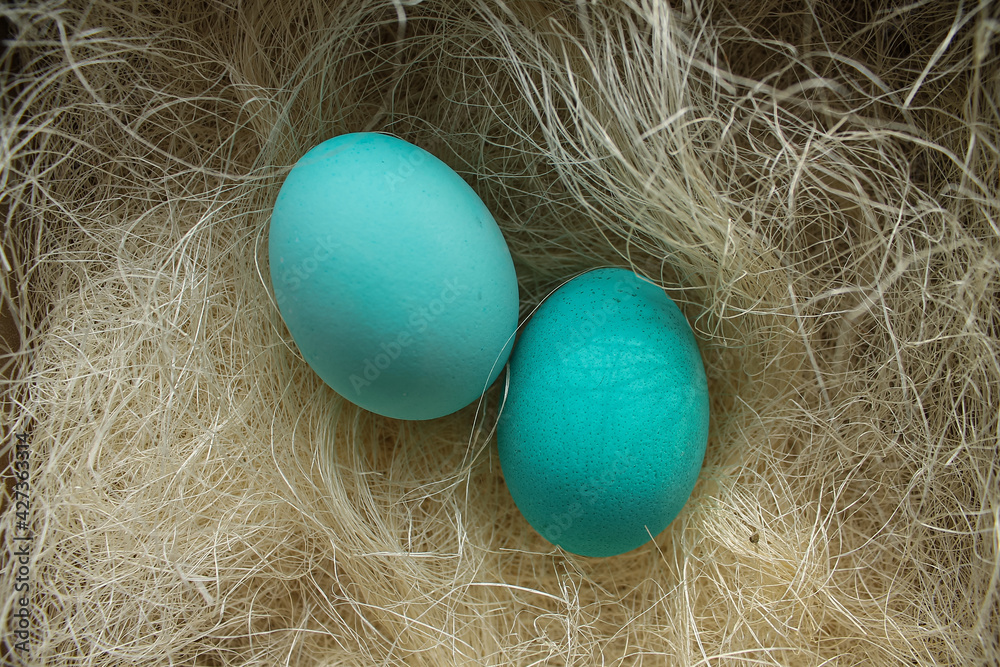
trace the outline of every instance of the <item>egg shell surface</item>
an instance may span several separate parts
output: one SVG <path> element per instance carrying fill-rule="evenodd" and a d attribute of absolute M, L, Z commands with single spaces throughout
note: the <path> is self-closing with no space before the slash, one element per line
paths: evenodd
<path fill-rule="evenodd" d="M 270 276 L 280 314 L 306 362 L 337 393 L 361 407 L 378 414 L 399 419 L 430 419 L 450 414 L 475 401 L 495 379 L 509 357 L 518 315 L 518 289 L 513 263 L 504 238 L 492 215 L 471 187 L 452 169 L 427 151 L 400 139 L 377 133 L 355 133 L 336 136 L 311 149 L 292 168 L 281 187 L 270 220 L 269 241 Z"/>
<path fill-rule="evenodd" d="M 697 342 L 683 314 L 661 288 L 625 269 L 598 269 L 580 275 L 553 292 L 530 317 L 511 356 L 507 392 L 498 427 L 499 459 L 508 489 L 525 519 L 549 542 L 582 556 L 613 556 L 639 547 L 661 532 L 675 518 L 691 494 L 705 456 L 709 425 L 709 400 L 707 380 Z"/>

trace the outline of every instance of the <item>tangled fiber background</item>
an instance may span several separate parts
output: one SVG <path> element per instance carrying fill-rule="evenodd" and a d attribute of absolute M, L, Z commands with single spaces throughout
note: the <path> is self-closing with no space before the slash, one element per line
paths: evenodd
<path fill-rule="evenodd" d="M 36 665 L 996 665 L 1000 659 L 1000 301 L 1000 9 L 987 0 L 760 0 L 590 1 L 58 0 L 5 3 L 0 171 L 6 304 L 20 336 L 7 359 L 5 449 L 9 457 L 15 431 L 31 433 L 33 656 L 11 651 L 8 659 Z M 478 404 L 438 421 L 402 422 L 367 414 L 336 396 L 304 364 L 275 310 L 266 266 L 268 215 L 285 173 L 309 147 L 336 134 L 363 130 L 388 132 L 428 149 L 460 172 L 491 208 L 509 243 L 520 280 L 523 315 L 570 274 L 599 265 L 629 266 L 661 283 L 684 309 L 701 344 L 712 393 L 712 428 L 702 478 L 684 512 L 654 543 L 613 559 L 582 559 L 551 547 L 524 522 L 504 487 L 493 435 L 503 380 Z M 6 627 L 17 602 L 6 556 L 0 620 Z M 3 508 L 4 548 L 13 549 L 14 505 Z"/>

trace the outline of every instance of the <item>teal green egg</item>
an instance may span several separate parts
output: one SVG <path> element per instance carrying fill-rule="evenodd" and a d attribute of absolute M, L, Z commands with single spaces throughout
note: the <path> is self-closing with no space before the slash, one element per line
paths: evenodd
<path fill-rule="evenodd" d="M 661 288 L 624 269 L 597 269 L 573 278 L 545 299 L 526 324 L 510 358 L 508 384 L 498 428 L 499 461 L 511 496 L 528 523 L 550 542 L 578 555 L 602 557 L 617 555 L 640 547 L 667 527 L 686 503 L 698 478 L 706 450 L 709 422 L 709 395 L 703 362 L 693 332 L 680 310 Z"/>
<path fill-rule="evenodd" d="M 354 133 L 334 137 L 309 150 L 288 173 L 275 202 L 269 226 L 269 265 L 271 282 L 280 314 L 305 361 L 329 386 L 346 399 L 374 413 L 400 419 L 431 419 L 453 413 L 478 399 L 503 368 L 511 351 L 518 318 L 518 287 L 512 259 L 500 229 L 482 200 L 456 172 L 430 153 L 401 139 L 376 133 Z"/>

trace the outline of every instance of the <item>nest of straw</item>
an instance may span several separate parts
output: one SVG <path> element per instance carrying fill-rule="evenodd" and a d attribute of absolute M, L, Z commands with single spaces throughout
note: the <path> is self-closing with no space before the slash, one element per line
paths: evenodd
<path fill-rule="evenodd" d="M 13 628 L 17 510 L 11 494 L 16 433 L 26 433 L 30 452 L 30 654 L 7 642 L 8 659 L 34 665 L 803 665 L 996 664 L 1000 658 L 1000 361 L 1000 18 L 996 4 L 982 1 L 687 0 L 672 2 L 358 1 L 54 0 L 5 4 L 0 171 L 6 303 L 19 334 L 5 365 L 7 499 L 2 518 L 6 551 L 0 621 Z M 620 557 L 588 560 L 555 549 L 525 524 L 504 487 L 493 437 L 501 385 L 491 386 L 482 403 L 428 423 L 396 421 L 368 414 L 337 396 L 304 364 L 275 309 L 266 267 L 268 216 L 285 173 L 308 148 L 338 133 L 385 131 L 426 148 L 457 170 L 491 208 L 509 244 L 518 274 L 524 315 L 564 278 L 597 265 L 627 266 L 658 281 L 683 308 L 701 344 L 712 397 L 712 428 L 701 479 L 683 513 L 652 543 Z"/>

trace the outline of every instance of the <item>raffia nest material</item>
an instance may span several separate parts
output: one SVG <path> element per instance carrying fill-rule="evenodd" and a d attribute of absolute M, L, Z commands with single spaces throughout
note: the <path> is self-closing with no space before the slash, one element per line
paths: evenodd
<path fill-rule="evenodd" d="M 31 432 L 33 665 L 995 665 L 1000 659 L 1000 493 L 998 440 L 1000 393 L 1000 16 L 994 3 L 973 1 L 687 0 L 672 2 L 327 2 L 315 0 L 129 2 L 84 0 L 4 4 L 12 35 L 3 62 L 2 184 L 7 291 L 22 341 L 9 366 L 7 432 Z M 478 404 L 443 419 L 409 423 L 373 416 L 340 399 L 306 366 L 282 324 L 270 293 L 266 247 L 269 213 L 285 173 L 308 148 L 334 135 L 364 130 L 388 132 L 431 150 L 459 172 L 493 210 L 516 262 L 524 316 L 558 283 L 581 270 L 602 265 L 628 266 L 661 283 L 684 309 L 702 346 L 712 397 L 711 440 L 699 483 L 683 513 L 652 544 L 619 557 L 589 560 L 554 549 L 524 522 L 504 487 L 493 438 L 502 381 Z M 3 571 L 3 620 L 16 609 L 12 567 Z M 14 505 L 3 514 L 6 547 L 13 550 Z"/>

